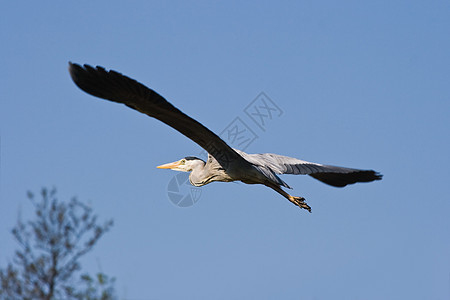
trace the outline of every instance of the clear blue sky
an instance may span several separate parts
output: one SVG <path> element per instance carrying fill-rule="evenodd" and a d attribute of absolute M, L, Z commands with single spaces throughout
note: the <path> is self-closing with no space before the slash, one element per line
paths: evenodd
<path fill-rule="evenodd" d="M 31 206 L 25 196 L 27 190 L 37 191 L 43 186 L 56 186 L 63 200 L 75 195 L 91 204 L 102 219 L 114 218 L 115 226 L 84 261 L 86 271 L 102 271 L 116 277 L 120 297 L 133 300 L 160 299 L 450 299 L 450 201 L 449 197 L 450 141 L 450 22 L 448 1 L 301 1 L 284 2 L 200 1 L 74 1 L 30 2 L 2 1 L 0 62 L 1 138 L 0 265 L 4 266 L 12 257 L 16 245 L 10 233 L 20 209 L 26 218 Z M 246 150 L 251 153 L 272 152 L 321 163 L 376 170 L 384 174 L 384 181 L 336 189 L 306 176 L 283 176 L 296 195 L 304 196 L 313 209 L 312 215 L 299 209 L 266 187 L 237 184 L 214 183 L 203 188 L 199 202 L 188 208 L 177 207 L 168 200 L 167 185 L 176 172 L 155 169 L 157 165 L 201 152 L 197 145 L 160 122 L 120 105 L 97 99 L 80 91 L 69 79 L 67 61 L 103 66 L 122 72 L 158 91 L 175 105 L 219 134 L 237 116 L 259 136 Z M 244 109 L 262 91 L 284 111 L 262 130 L 246 116 Z"/>

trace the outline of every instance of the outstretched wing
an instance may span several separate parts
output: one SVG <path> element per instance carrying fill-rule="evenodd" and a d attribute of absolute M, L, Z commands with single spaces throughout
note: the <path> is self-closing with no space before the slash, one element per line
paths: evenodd
<path fill-rule="evenodd" d="M 113 70 L 107 71 L 102 67 L 98 66 L 95 68 L 88 65 L 81 66 L 77 64 L 69 63 L 69 71 L 72 79 L 79 88 L 91 95 L 115 102 L 124 104 L 131 108 L 155 118 L 161 121 L 175 129 L 198 144 L 210 154 L 223 166 L 233 160 L 243 159 L 219 137 L 200 123 L 185 114 L 175 107 L 154 91 L 148 88 L 142 84 Z"/>
<path fill-rule="evenodd" d="M 364 170 L 325 165 L 309 162 L 294 158 L 270 153 L 260 154 L 248 154 L 241 151 L 238 151 L 240 155 L 252 164 L 267 167 L 277 174 L 299 174 L 308 175 L 327 184 L 337 187 L 341 187 L 358 182 L 370 182 L 376 180 L 381 180 L 382 175 L 372 170 Z"/>

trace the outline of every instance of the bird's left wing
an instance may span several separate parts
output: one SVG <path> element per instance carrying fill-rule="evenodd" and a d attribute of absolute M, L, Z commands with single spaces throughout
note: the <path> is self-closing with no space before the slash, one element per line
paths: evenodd
<path fill-rule="evenodd" d="M 77 64 L 69 63 L 69 71 L 72 79 L 78 87 L 87 93 L 97 97 L 124 104 L 138 111 L 161 121 L 175 129 L 198 144 L 210 154 L 223 166 L 234 160 L 243 160 L 241 156 L 238 154 L 219 137 L 203 125 L 182 112 L 167 101 L 157 93 L 138 82 L 113 70 L 107 71 L 102 67 L 98 66 L 94 68 L 88 65 L 81 66 Z"/>
<path fill-rule="evenodd" d="M 337 187 L 341 187 L 358 182 L 369 182 L 382 179 L 382 175 L 372 170 L 365 170 L 318 164 L 290 157 L 270 153 L 258 154 L 248 154 L 234 149 L 245 159 L 249 162 L 255 165 L 259 165 L 267 167 L 277 174 L 299 174 L 308 175 L 327 184 Z"/>

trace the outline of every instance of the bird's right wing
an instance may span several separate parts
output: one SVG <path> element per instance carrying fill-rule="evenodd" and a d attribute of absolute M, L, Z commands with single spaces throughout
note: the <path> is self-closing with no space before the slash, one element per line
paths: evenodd
<path fill-rule="evenodd" d="M 223 166 L 232 161 L 237 159 L 242 160 L 241 156 L 238 154 L 219 137 L 200 123 L 185 114 L 171 104 L 156 92 L 148 88 L 142 84 L 113 70 L 107 71 L 102 67 L 98 66 L 95 68 L 88 65 L 81 66 L 77 64 L 69 63 L 69 71 L 72 79 L 78 87 L 87 93 L 97 97 L 124 104 L 131 108 L 155 118 L 161 121 L 175 129 L 198 144 L 210 154 Z"/>
<path fill-rule="evenodd" d="M 341 187 L 358 182 L 368 182 L 381 179 L 382 175 L 372 170 L 364 170 L 319 164 L 305 161 L 290 157 L 270 153 L 258 154 L 248 154 L 234 149 L 249 162 L 255 165 L 265 166 L 268 167 L 277 174 L 299 174 L 308 175 L 327 184 L 337 187 Z"/>

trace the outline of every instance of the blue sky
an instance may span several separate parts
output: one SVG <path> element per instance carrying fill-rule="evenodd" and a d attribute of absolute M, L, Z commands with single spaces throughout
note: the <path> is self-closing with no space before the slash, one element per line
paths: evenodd
<path fill-rule="evenodd" d="M 114 218 L 115 226 L 84 261 L 84 268 L 92 273 L 100 270 L 117 278 L 117 292 L 124 299 L 448 299 L 450 295 L 450 202 L 448 191 L 450 108 L 450 26 L 448 1 L 280 1 L 276 2 L 200 1 L 144 1 L 10 2 L 1 2 L 0 93 L 1 104 L 0 263 L 3 267 L 12 257 L 16 245 L 10 233 L 20 209 L 28 217 L 31 205 L 26 198 L 26 190 L 38 191 L 42 186 L 56 186 L 62 200 L 73 196 L 90 203 L 102 219 Z M 69 79 L 67 61 L 100 65 L 123 73 L 151 87 L 183 111 L 219 134 L 238 116 L 258 137 L 245 150 L 251 153 L 273 152 L 321 163 L 376 170 L 385 175 L 383 181 L 337 189 L 305 176 L 282 176 L 296 195 L 305 196 L 314 213 L 299 210 L 278 194 L 262 186 L 216 183 L 203 187 L 198 203 L 182 209 L 168 199 L 168 185 L 176 173 L 154 168 L 158 165 L 201 152 L 199 146 L 167 126 L 121 105 L 99 100 L 80 91 Z M 245 109 L 263 91 L 283 112 L 270 120 L 262 130 L 245 113 Z"/>

